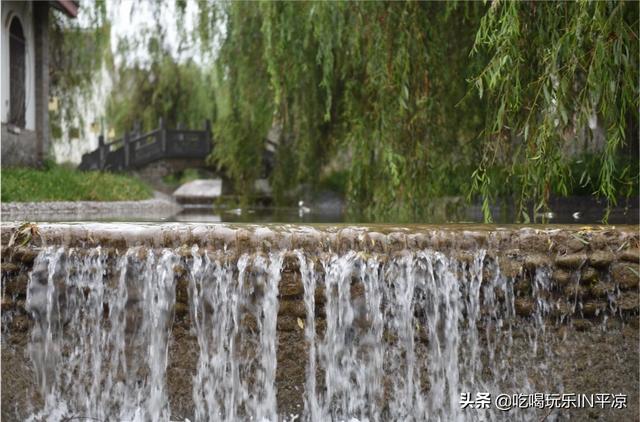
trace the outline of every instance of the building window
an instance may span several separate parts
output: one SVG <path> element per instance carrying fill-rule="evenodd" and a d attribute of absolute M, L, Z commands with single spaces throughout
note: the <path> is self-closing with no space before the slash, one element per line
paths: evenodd
<path fill-rule="evenodd" d="M 10 92 L 9 123 L 21 127 L 25 127 L 26 103 L 26 42 L 22 26 L 18 18 L 14 17 L 11 21 L 9 34 L 10 42 L 9 50 L 10 56 Z"/>

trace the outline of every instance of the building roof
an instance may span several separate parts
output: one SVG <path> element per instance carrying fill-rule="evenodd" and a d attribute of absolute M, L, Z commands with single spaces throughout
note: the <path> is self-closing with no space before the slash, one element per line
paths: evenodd
<path fill-rule="evenodd" d="M 79 6 L 79 1 L 71 0 L 56 0 L 50 2 L 53 7 L 65 13 L 68 17 L 73 18 L 77 17 Z"/>

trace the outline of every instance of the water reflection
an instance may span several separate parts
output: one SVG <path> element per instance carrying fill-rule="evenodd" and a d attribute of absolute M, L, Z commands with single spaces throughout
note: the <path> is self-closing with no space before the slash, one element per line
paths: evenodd
<path fill-rule="evenodd" d="M 206 206 L 185 207 L 183 211 L 163 221 L 188 222 L 268 223 L 413 223 L 434 224 L 457 223 L 483 223 L 483 216 L 480 205 L 462 203 L 435 204 L 426 214 L 424 218 L 417 220 L 402 220 L 379 218 L 367 218 L 367 216 L 347 213 L 343 207 L 319 207 L 303 204 L 298 207 L 217 208 Z M 606 210 L 605 202 L 590 198 L 564 198 L 551 201 L 550 210 L 536 215 L 530 214 L 530 222 L 542 222 L 554 224 L 597 224 L 601 222 Z M 609 213 L 608 224 L 639 224 L 640 218 L 637 198 L 626 203 L 622 202 Z M 512 224 L 518 220 L 516 206 L 505 203 L 492 208 L 493 221 L 498 224 Z"/>

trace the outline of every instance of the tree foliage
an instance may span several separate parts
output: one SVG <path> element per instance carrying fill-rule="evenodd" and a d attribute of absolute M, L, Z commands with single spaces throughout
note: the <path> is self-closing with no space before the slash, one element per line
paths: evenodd
<path fill-rule="evenodd" d="M 490 57 L 485 67 L 473 80 L 479 95 L 488 97 L 488 108 L 491 112 L 487 117 L 483 141 L 485 147 L 481 164 L 474 174 L 474 190 L 481 192 L 485 200 L 485 219 L 491 219 L 487 205 L 497 183 L 488 174 L 488 169 L 503 166 L 506 175 L 517 180 L 521 216 L 528 219 L 525 206 L 529 200 L 535 202 L 535 211 L 544 210 L 552 193 L 567 194 L 577 182 L 584 182 L 585 174 L 576 174 L 566 150 L 581 139 L 577 134 L 586 127 L 600 125 L 605 131 L 605 144 L 602 150 L 601 167 L 593 187 L 594 193 L 604 197 L 610 205 L 615 204 L 619 193 L 631 193 L 638 180 L 638 38 L 633 28 L 638 28 L 638 6 L 624 2 L 500 3 L 492 4 L 480 23 L 473 51 L 485 51 Z M 619 153 L 626 144 L 626 158 Z M 627 153 L 632 151 L 635 143 L 635 157 Z"/>
<path fill-rule="evenodd" d="M 83 116 L 80 104 L 92 94 L 94 81 L 103 65 L 112 66 L 112 56 L 109 47 L 109 42 L 111 25 L 107 16 L 106 4 L 101 0 L 94 3 L 85 3 L 82 7 L 83 23 L 78 19 L 71 19 L 60 12 L 50 10 L 49 17 L 49 53 L 50 97 L 58 100 L 59 109 L 50 114 L 50 122 L 54 131 L 58 131 L 63 122 L 71 122 L 77 119 L 81 120 Z"/>
<path fill-rule="evenodd" d="M 204 128 L 204 121 L 215 117 L 215 101 L 211 91 L 213 77 L 193 62 L 178 63 L 169 54 L 162 54 L 160 59 L 153 61 L 149 67 L 127 66 L 119 69 L 107 107 L 107 118 L 116 135 L 120 136 L 126 131 L 131 131 L 136 124 L 140 124 L 142 130 L 151 130 L 158 127 L 159 119 L 163 119 L 167 127 L 174 128 L 181 124 L 188 128 Z"/>
<path fill-rule="evenodd" d="M 285 201 L 301 184 L 316 189 L 321 179 L 344 180 L 350 211 L 365 218 L 415 222 L 427 216 L 440 197 L 463 195 L 482 202 L 485 219 L 491 221 L 491 206 L 502 198 L 517 202 L 519 219 L 526 221 L 546 211 L 551 197 L 585 192 L 604 198 L 612 206 L 620 196 L 638 194 L 638 6 L 630 2 L 393 2 L 197 2 L 198 18 L 193 32 L 182 25 L 189 2 L 178 0 L 175 5 L 177 26 L 181 45 L 199 44 L 206 59 L 196 62 L 173 59 L 166 48 L 166 29 L 159 24 L 163 4 L 150 2 L 157 23 L 146 30 L 144 39 L 149 51 L 149 63 L 122 66 L 109 113 L 121 131 L 139 119 L 152 128 L 160 115 L 170 122 L 199 126 L 205 116 L 214 119 L 215 147 L 210 160 L 232 178 L 239 193 L 250 193 L 255 179 L 260 177 L 262 153 L 268 132 L 280 133 L 275 167 L 270 177 L 277 201 Z M 127 55 L 126 42 L 117 54 Z"/>
<path fill-rule="evenodd" d="M 323 172 L 339 163 L 348 173 L 348 197 L 352 209 L 371 217 L 414 221 L 427 213 L 434 199 L 443 195 L 480 194 L 486 219 L 491 220 L 490 205 L 500 196 L 518 200 L 521 219 L 529 219 L 528 205 L 535 204 L 534 215 L 545 209 L 551 195 L 567 195 L 586 183 L 613 205 L 619 195 L 632 193 L 637 186 L 637 160 L 625 160 L 620 148 L 637 145 L 638 71 L 637 7 L 624 2 L 502 3 L 368 3 L 272 2 L 259 5 L 231 2 L 201 5 L 201 14 L 218 17 L 225 31 L 203 31 L 202 37 L 219 36 L 222 46 L 218 61 L 221 84 L 228 86 L 229 113 L 215 125 L 219 149 L 214 158 L 245 186 L 256 176 L 256 156 L 271 125 L 281 125 L 283 129 L 275 171 L 271 179 L 277 192 L 283 193 L 300 183 L 313 184 Z M 570 145 L 590 139 L 595 123 L 604 129 L 603 166 L 592 180 L 574 164 L 580 157 Z"/>

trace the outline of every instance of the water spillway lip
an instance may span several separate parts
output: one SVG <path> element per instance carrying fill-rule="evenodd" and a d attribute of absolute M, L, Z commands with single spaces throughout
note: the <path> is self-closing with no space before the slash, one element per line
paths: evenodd
<path fill-rule="evenodd" d="M 544 253 L 554 252 L 564 254 L 586 249 L 638 249 L 639 225 L 620 226 L 540 225 L 471 225 L 461 224 L 439 225 L 394 225 L 372 224 L 360 225 L 338 224 L 286 224 L 170 223 L 128 223 L 77 222 L 73 223 L 37 223 L 37 236 L 29 242 L 30 246 L 58 245 L 87 247 L 100 245 L 121 248 L 140 245 L 155 247 L 177 247 L 196 244 L 210 248 L 252 250 L 293 249 L 336 251 L 355 250 L 387 252 L 394 250 L 420 248 L 472 250 L 477 248 L 503 250 L 514 249 Z M 0 226 L 2 245 L 6 246 L 19 227 L 20 223 L 2 223 Z"/>

